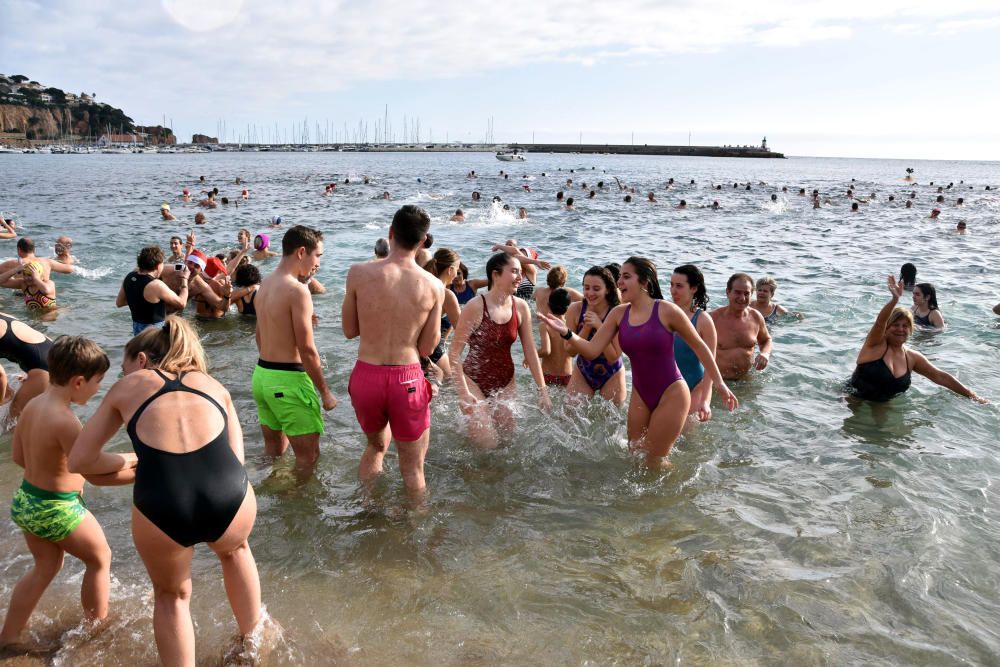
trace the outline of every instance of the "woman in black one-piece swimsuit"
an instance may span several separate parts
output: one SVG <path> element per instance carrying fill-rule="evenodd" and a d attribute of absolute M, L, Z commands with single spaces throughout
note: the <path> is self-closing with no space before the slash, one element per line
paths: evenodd
<path fill-rule="evenodd" d="M 857 365 L 849 383 L 849 391 L 858 398 L 875 401 L 887 401 L 909 389 L 912 371 L 923 375 L 937 384 L 947 388 L 958 394 L 980 402 L 987 402 L 948 373 L 937 368 L 921 354 L 904 346 L 914 328 L 913 317 L 909 310 L 896 306 L 903 291 L 903 284 L 890 275 L 887 282 L 892 297 L 880 311 L 857 358 Z"/>
<path fill-rule="evenodd" d="M 194 630 L 190 615 L 192 545 L 205 542 L 221 560 L 227 593 L 242 636 L 247 637 L 256 629 L 261 617 L 260 585 L 256 565 L 247 541 L 256 517 L 256 500 L 245 471 L 242 433 L 235 407 L 226 388 L 207 375 L 203 349 L 192 326 L 178 316 L 169 316 L 162 329 L 148 328 L 128 342 L 122 367 L 126 375 L 112 387 L 75 442 L 69 461 L 71 471 L 97 475 L 121 464 L 118 456 L 101 450 L 124 423 L 138 458 L 133 494 L 132 529 L 134 544 L 148 571 L 154 590 L 154 635 L 162 664 L 195 664 Z"/>

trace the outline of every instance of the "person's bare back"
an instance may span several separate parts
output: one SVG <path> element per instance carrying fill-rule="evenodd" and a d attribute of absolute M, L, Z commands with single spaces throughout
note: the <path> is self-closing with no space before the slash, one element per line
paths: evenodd
<path fill-rule="evenodd" d="M 352 266 L 348 274 L 345 313 L 349 316 L 348 309 L 353 309 L 360 334 L 359 360 L 378 365 L 398 365 L 418 363 L 421 356 L 429 356 L 438 341 L 431 342 L 432 334 L 440 330 L 440 316 L 444 295 L 444 286 L 433 275 L 418 266 L 412 258 L 392 257 L 376 263 L 362 263 Z"/>
<path fill-rule="evenodd" d="M 289 274 L 272 273 L 262 281 L 255 297 L 257 316 L 257 340 L 261 359 L 272 362 L 287 363 L 302 363 L 296 342 L 295 330 L 293 322 L 293 311 L 305 308 L 308 312 L 310 322 L 312 315 L 312 303 L 308 288 Z"/>

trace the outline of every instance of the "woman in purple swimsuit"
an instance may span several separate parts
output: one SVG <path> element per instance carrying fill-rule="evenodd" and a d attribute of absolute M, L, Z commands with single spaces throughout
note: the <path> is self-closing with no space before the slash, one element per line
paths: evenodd
<path fill-rule="evenodd" d="M 624 403 L 627 393 L 621 350 L 617 340 L 613 340 L 598 357 L 592 360 L 577 354 L 575 366 L 567 390 L 569 396 L 580 395 L 589 398 L 599 392 L 602 397 L 618 406 Z M 566 315 L 566 323 L 575 324 L 575 333 L 585 339 L 590 340 L 610 313 L 620 302 L 615 280 L 606 268 L 594 266 L 585 273 L 583 279 L 583 300 L 571 304 Z"/>
<path fill-rule="evenodd" d="M 617 334 L 622 351 L 629 357 L 633 371 L 633 391 L 629 402 L 627 430 L 630 447 L 644 451 L 648 466 L 659 467 L 669 465 L 666 460 L 687 418 L 691 396 L 674 360 L 674 334 L 680 335 L 695 352 L 724 402 L 732 412 L 739 403 L 725 383 L 710 351 L 684 312 L 674 304 L 663 301 L 654 264 L 645 258 L 631 257 L 623 264 L 618 285 L 624 304 L 613 309 L 592 339 L 588 342 L 574 335 L 560 319 L 545 315 L 538 316 L 570 343 L 571 348 L 588 358 L 596 358 L 611 342 Z"/>

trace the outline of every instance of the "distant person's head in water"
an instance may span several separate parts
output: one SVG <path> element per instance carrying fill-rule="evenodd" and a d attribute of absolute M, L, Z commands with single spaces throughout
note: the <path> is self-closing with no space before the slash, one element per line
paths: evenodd
<path fill-rule="evenodd" d="M 570 209 L 574 208 L 574 205 L 575 201 L 573 197 L 570 197 L 566 199 L 566 209 Z"/>
<path fill-rule="evenodd" d="M 625 203 L 631 203 L 632 201 L 632 196 L 630 195 L 625 195 L 624 200 Z"/>
<path fill-rule="evenodd" d="M 558 201 L 562 201 L 564 197 L 564 195 L 563 191 L 558 191 L 556 194 L 556 200 Z"/>
<path fill-rule="evenodd" d="M 711 207 L 714 210 L 718 210 L 720 207 L 718 200 L 713 200 Z"/>
<path fill-rule="evenodd" d="M 964 199 L 965 198 L 959 197 L 956 202 L 956 206 L 960 206 L 964 205 Z"/>
<path fill-rule="evenodd" d="M 664 299 L 658 280 L 655 264 L 651 260 L 641 257 L 631 256 L 623 263 L 620 276 L 617 281 L 622 301 L 628 303 L 635 301 L 639 298 L 640 293 L 644 293 L 653 299 Z"/>
<path fill-rule="evenodd" d="M 857 202 L 853 202 L 851 206 L 851 208 L 852 212 L 857 213 L 859 212 L 859 203 Z"/>
<path fill-rule="evenodd" d="M 890 202 L 895 200 L 895 196 L 893 195 L 889 195 L 888 200 Z"/>
<path fill-rule="evenodd" d="M 945 199 L 943 195 L 939 195 L 936 199 L 936 203 L 944 203 L 945 201 Z"/>
<path fill-rule="evenodd" d="M 912 208 L 913 204 L 913 203 L 912 199 L 907 199 L 905 202 L 905 208 L 910 209 L 908 208 Z"/>
<path fill-rule="evenodd" d="M 199 178 L 199 182 L 204 183 L 205 181 L 205 176 L 203 175 L 202 174 Z"/>
<path fill-rule="evenodd" d="M 648 194 L 648 201 L 651 202 L 656 202 L 656 198 L 654 192 L 650 191 Z"/>
<path fill-rule="evenodd" d="M 518 218 L 521 219 L 527 219 L 528 217 L 528 213 L 526 208 L 524 207 L 519 207 L 518 212 Z"/>
<path fill-rule="evenodd" d="M 746 191 L 750 191 L 751 189 L 751 185 L 748 183 L 745 188 Z"/>
<path fill-rule="evenodd" d="M 473 191 L 471 197 L 473 201 L 478 201 L 482 198 L 481 197 L 480 193 L 477 191 Z"/>
<path fill-rule="evenodd" d="M 771 201 L 773 202 L 777 202 L 778 198 L 777 194 L 772 193 L 770 197 Z"/>
<path fill-rule="evenodd" d="M 381 259 L 387 257 L 390 249 L 388 240 L 384 238 L 378 238 L 374 245 L 374 253 L 375 257 Z"/>
<path fill-rule="evenodd" d="M 806 192 L 805 188 L 800 188 L 798 192 L 799 196 L 803 196 L 807 193 Z"/>
<path fill-rule="evenodd" d="M 450 219 L 450 221 L 455 222 L 465 222 L 466 218 L 463 210 L 459 208 L 456 210 L 454 215 Z"/>
<path fill-rule="evenodd" d="M 588 198 L 592 198 L 596 197 L 596 191 L 594 190 L 590 190 L 588 196 Z"/>
<path fill-rule="evenodd" d="M 967 225 L 965 220 L 957 222 L 956 230 L 958 234 L 967 234 Z"/>
<path fill-rule="evenodd" d="M 200 225 L 207 223 L 207 219 L 203 212 L 199 212 L 195 214 L 194 219 L 195 224 Z"/>
<path fill-rule="evenodd" d="M 686 209 L 687 207 L 687 201 L 682 199 L 677 206 L 678 209 Z"/>
<path fill-rule="evenodd" d="M 936 208 L 933 208 L 929 216 L 930 219 L 937 219 L 941 213 L 940 209 Z"/>
<path fill-rule="evenodd" d="M 915 265 L 909 262 L 903 264 L 900 269 L 899 278 L 900 282 L 903 284 L 904 290 L 911 291 L 914 287 L 917 274 L 917 269 Z"/>

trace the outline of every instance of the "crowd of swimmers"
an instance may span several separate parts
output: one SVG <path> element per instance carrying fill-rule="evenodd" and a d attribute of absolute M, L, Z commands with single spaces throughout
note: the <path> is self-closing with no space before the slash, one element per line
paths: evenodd
<path fill-rule="evenodd" d="M 192 546 L 205 542 L 218 557 L 241 638 L 249 637 L 262 621 L 260 582 L 248 539 L 256 519 L 256 500 L 244 466 L 243 430 L 229 391 L 212 377 L 196 329 L 182 314 L 192 300 L 196 319 L 222 318 L 234 306 L 242 316 L 255 318 L 258 359 L 250 379 L 266 454 L 279 456 L 292 448 L 296 470 L 307 477 L 319 459 L 325 412 L 338 404 L 325 378 L 314 335 L 313 295 L 325 291 L 315 278 L 324 250 L 323 232 L 299 224 L 284 230 L 277 253 L 268 234 L 241 229 L 232 250 L 213 254 L 198 248 L 195 233 L 169 239 L 169 256 L 156 245 L 141 248 L 117 295 L 116 306 L 130 308 L 131 326 L 118 379 L 85 425 L 71 411 L 94 397 L 112 362 L 96 343 L 80 336 L 63 336 L 54 341 L 14 316 L 0 313 L 0 356 L 16 363 L 26 375 L 17 392 L 0 372 L 0 393 L 16 421 L 11 454 L 25 474 L 12 503 L 11 516 L 23 533 L 34 562 L 14 588 L 0 635 L 0 646 L 18 642 L 36 605 L 68 553 L 84 562 L 81 598 L 86 617 L 97 624 L 108 615 L 111 551 L 100 525 L 83 503 L 83 485 L 133 485 L 132 536 L 153 585 L 155 643 L 165 666 L 195 664 L 190 602 Z M 801 317 L 775 301 L 776 280 L 736 271 L 726 282 L 726 305 L 710 310 L 704 275 L 693 263 L 676 266 L 664 286 L 656 264 L 641 255 L 588 268 L 579 286 L 568 286 L 568 271 L 512 238 L 493 245 L 478 279 L 453 248 L 435 247 L 426 211 L 406 204 L 395 211 L 386 237 L 376 240 L 373 259 L 349 267 L 342 307 L 343 336 L 359 341 L 348 387 L 352 407 L 366 443 L 357 474 L 364 485 L 380 476 L 390 444 L 395 442 L 403 485 L 415 504 L 425 496 L 424 463 L 430 439 L 432 398 L 442 390 L 455 391 L 470 441 L 486 451 L 510 442 L 517 427 L 513 405 L 519 390 L 511 347 L 519 340 L 539 409 L 553 410 L 552 391 L 565 391 L 568 403 L 599 397 L 617 406 L 625 404 L 628 446 L 650 468 L 666 467 L 674 444 L 687 425 L 712 418 L 713 403 L 735 411 L 739 401 L 727 384 L 768 368 L 775 347 L 768 328 L 782 318 Z M 916 326 L 939 330 L 946 325 L 932 284 L 916 282 L 916 268 L 908 263 L 887 280 L 889 295 L 861 348 L 849 386 L 854 400 L 888 401 L 908 389 L 912 371 L 977 402 L 986 400 L 905 344 Z M 17 240 L 18 259 L 0 266 L 0 286 L 21 290 L 28 308 L 45 308 L 45 299 L 56 300 L 50 272 L 73 271 L 72 240 L 61 236 L 55 259 L 37 257 L 30 238 Z M 134 452 L 110 453 L 103 449 L 123 426 Z M 913 309 L 898 306 L 906 290 L 913 292 Z M 627 391 L 625 357 L 631 364 L 631 394 Z M 276 260 L 265 277 L 259 267 Z M 206 208 L 215 196 L 206 190 Z"/>

